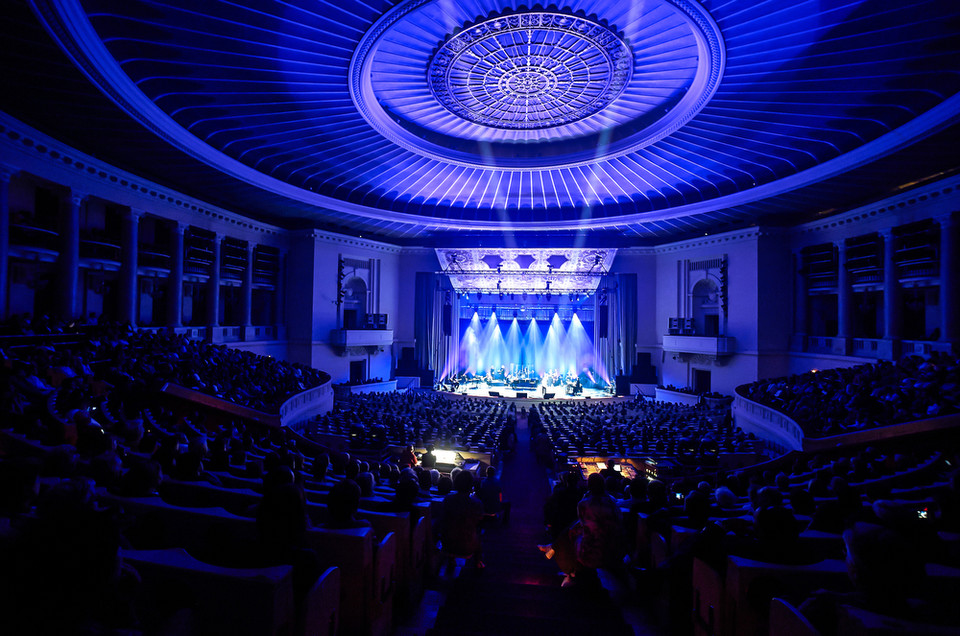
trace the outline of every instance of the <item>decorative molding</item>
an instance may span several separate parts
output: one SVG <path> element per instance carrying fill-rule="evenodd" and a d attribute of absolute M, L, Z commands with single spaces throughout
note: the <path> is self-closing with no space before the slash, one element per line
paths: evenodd
<path fill-rule="evenodd" d="M 495 16 L 451 34 L 432 56 L 427 70 L 428 84 L 434 97 L 444 108 L 460 118 L 486 126 L 511 129 L 536 129 L 553 128 L 584 119 L 605 108 L 623 92 L 633 74 L 632 51 L 622 37 L 603 24 L 576 15 L 542 12 L 526 12 Z M 479 77 L 483 81 L 464 84 L 463 77 Z M 585 75 L 591 79 L 587 82 L 577 79 Z M 555 46 L 561 39 L 564 46 Z"/>
<path fill-rule="evenodd" d="M 857 223 L 938 200 L 942 197 L 950 195 L 960 196 L 960 176 L 953 176 L 914 188 L 906 192 L 889 196 L 879 201 L 841 213 L 832 215 L 825 219 L 812 221 L 796 226 L 793 230 L 798 235 L 827 231 L 845 225 Z"/>
<path fill-rule="evenodd" d="M 59 168 L 75 173 L 76 177 L 128 195 L 132 193 L 139 198 L 145 199 L 154 205 L 140 207 L 144 211 L 180 223 L 189 223 L 166 215 L 155 205 L 168 206 L 171 212 L 179 208 L 190 214 L 198 214 L 220 222 L 228 223 L 247 230 L 267 235 L 278 236 L 287 233 L 283 228 L 262 223 L 201 201 L 142 178 L 89 156 L 30 127 L 0 111 L 0 145 L 43 161 L 50 162 Z M 11 168 L 14 175 L 18 172 L 31 172 L 27 167 Z M 76 188 L 72 183 L 65 183 L 65 187 Z M 88 185 L 88 189 L 98 189 Z M 103 196 L 106 201 L 110 196 Z"/>

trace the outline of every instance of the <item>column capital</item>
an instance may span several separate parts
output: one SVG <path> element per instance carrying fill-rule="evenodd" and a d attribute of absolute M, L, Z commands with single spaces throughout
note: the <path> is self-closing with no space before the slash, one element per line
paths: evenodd
<path fill-rule="evenodd" d="M 173 227 L 175 233 L 180 236 L 184 236 L 185 232 L 189 228 L 189 224 L 179 221 L 175 221 Z"/>
<path fill-rule="evenodd" d="M 246 247 L 247 252 L 251 254 L 256 250 L 257 244 L 252 241 L 248 241 Z"/>
<path fill-rule="evenodd" d="M 0 181 L 5 182 L 9 182 L 15 174 L 16 174 L 20 171 L 6 164 L 0 164 Z"/>
<path fill-rule="evenodd" d="M 82 205 L 86 200 L 89 196 L 88 194 L 74 190 L 71 190 L 70 197 L 71 204 L 78 207 Z"/>
<path fill-rule="evenodd" d="M 132 207 L 128 208 L 126 214 L 128 218 L 136 222 L 138 222 L 146 213 L 144 210 Z"/>
<path fill-rule="evenodd" d="M 942 228 L 947 227 L 952 227 L 954 224 L 954 219 L 953 217 L 954 213 L 951 209 L 951 211 L 944 212 L 933 217 L 934 221 Z"/>
<path fill-rule="evenodd" d="M 220 244 L 226 237 L 225 233 L 220 232 L 216 232 L 213 239 L 216 244 Z"/>
<path fill-rule="evenodd" d="M 844 252 L 846 248 L 846 239 L 833 240 L 834 245 L 840 252 Z"/>
<path fill-rule="evenodd" d="M 878 230 L 877 234 L 881 236 L 885 241 L 892 239 L 894 231 L 894 227 L 889 227 Z"/>

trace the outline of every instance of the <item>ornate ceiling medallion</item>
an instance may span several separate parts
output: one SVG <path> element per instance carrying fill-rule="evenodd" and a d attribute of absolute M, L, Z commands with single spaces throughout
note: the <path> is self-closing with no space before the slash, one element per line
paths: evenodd
<path fill-rule="evenodd" d="M 618 35 L 602 24 L 580 17 L 557 13 L 530 12 L 494 17 L 453 34 L 436 50 L 428 69 L 428 79 L 431 91 L 440 104 L 455 115 L 477 124 L 508 129 L 538 129 L 555 127 L 583 119 L 603 109 L 620 95 L 632 76 L 633 63 L 631 49 Z"/>

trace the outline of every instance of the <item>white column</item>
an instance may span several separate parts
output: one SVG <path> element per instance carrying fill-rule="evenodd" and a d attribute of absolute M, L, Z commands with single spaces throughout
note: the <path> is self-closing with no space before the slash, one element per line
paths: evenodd
<path fill-rule="evenodd" d="M 119 296 L 120 302 L 119 320 L 123 323 L 129 324 L 136 327 L 137 317 L 138 285 L 139 222 L 143 215 L 143 211 L 130 208 L 124 215 L 122 221 L 122 257 Z"/>
<path fill-rule="evenodd" d="M 0 319 L 6 319 L 8 312 L 8 275 L 9 245 L 9 185 L 14 171 L 4 166 L 0 166 Z"/>
<path fill-rule="evenodd" d="M 846 249 L 845 240 L 840 240 L 835 243 L 838 251 L 838 276 L 837 280 L 838 290 L 838 329 L 837 338 L 844 339 L 851 337 L 851 321 L 852 297 L 846 263 Z"/>
<path fill-rule="evenodd" d="M 225 236 L 219 233 L 215 235 L 213 242 L 213 260 L 210 272 L 208 284 L 208 326 L 212 328 L 219 327 L 219 305 L 221 270 L 221 255 L 222 241 Z"/>
<path fill-rule="evenodd" d="M 184 236 L 187 225 L 177 221 L 173 227 L 171 263 L 170 274 L 168 280 L 168 326 L 175 328 L 182 327 L 183 301 L 183 278 L 184 256 Z"/>
<path fill-rule="evenodd" d="M 901 302 L 899 276 L 894 257 L 894 240 L 892 228 L 880 232 L 884 242 L 883 247 L 884 252 L 883 261 L 884 272 L 883 276 L 884 288 L 884 338 L 890 340 L 898 340 L 901 336 L 900 306 Z"/>
<path fill-rule="evenodd" d="M 805 336 L 807 325 L 807 283 L 805 273 L 803 267 L 803 257 L 801 252 L 797 250 L 794 254 L 796 296 L 795 319 L 795 334 L 799 336 Z"/>
<path fill-rule="evenodd" d="M 80 220 L 82 206 L 87 195 L 76 192 L 70 194 L 69 206 L 64 217 L 61 229 L 60 278 L 60 300 L 59 307 L 60 317 L 68 320 L 76 317 L 80 309 L 79 301 Z"/>
<path fill-rule="evenodd" d="M 285 315 L 284 317 L 285 295 L 285 267 L 286 253 L 279 250 L 277 264 L 277 271 L 275 283 L 275 289 L 274 300 L 275 304 L 274 319 L 274 323 L 279 329 L 284 325 Z"/>
<path fill-rule="evenodd" d="M 955 343 L 959 337 L 956 323 L 956 302 L 955 241 L 954 237 L 955 229 L 952 213 L 948 213 L 936 219 L 940 226 L 940 297 L 941 319 L 940 342 Z"/>
<path fill-rule="evenodd" d="M 242 309 L 241 324 L 244 328 L 252 326 L 252 297 L 253 275 L 254 250 L 255 246 L 253 242 L 248 242 L 246 253 L 246 260 L 242 283 Z"/>

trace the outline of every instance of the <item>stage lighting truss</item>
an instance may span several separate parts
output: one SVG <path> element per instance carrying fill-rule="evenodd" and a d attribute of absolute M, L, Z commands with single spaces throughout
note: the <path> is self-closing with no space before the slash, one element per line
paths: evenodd
<path fill-rule="evenodd" d="M 489 294 L 504 299 L 515 300 L 518 295 L 524 300 L 531 294 L 568 295 L 573 301 L 596 294 L 601 278 L 608 273 L 600 267 L 594 270 L 582 271 L 553 271 L 541 272 L 450 269 L 435 273 L 448 276 L 454 289 L 463 294 Z"/>

